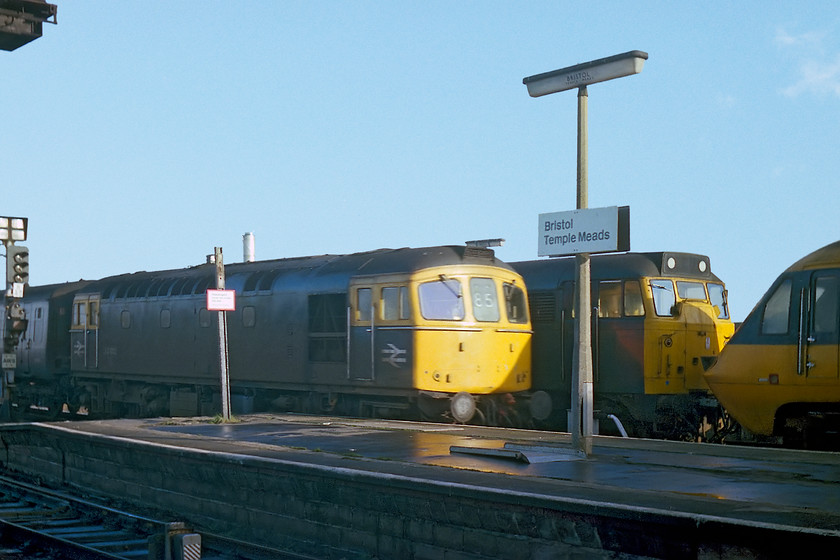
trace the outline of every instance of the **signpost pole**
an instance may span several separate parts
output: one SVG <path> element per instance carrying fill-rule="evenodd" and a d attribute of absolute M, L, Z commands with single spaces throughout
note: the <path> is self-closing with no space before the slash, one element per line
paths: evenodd
<path fill-rule="evenodd" d="M 591 331 L 592 324 L 590 252 L 605 252 L 588 244 L 593 237 L 604 235 L 604 241 L 610 238 L 603 229 L 600 234 L 592 235 L 593 231 L 565 232 L 575 228 L 574 219 L 547 221 L 541 233 L 545 246 L 564 245 L 581 241 L 588 243 L 582 251 L 575 251 L 576 276 L 575 341 L 572 360 L 571 415 L 569 426 L 573 446 L 587 455 L 591 455 L 594 419 L 593 412 L 593 365 Z M 581 212 L 588 207 L 588 161 L 587 151 L 588 85 L 639 73 L 649 55 L 641 50 L 624 53 L 524 78 L 530 96 L 537 97 L 578 88 L 577 212 Z M 614 241 L 619 243 L 607 251 L 629 250 L 629 214 L 617 209 L 618 232 Z M 559 247 L 555 250 L 549 249 L 548 256 L 567 254 Z M 622 233 L 627 233 L 627 247 L 622 249 Z M 555 231 L 567 233 L 554 235 Z"/>
<path fill-rule="evenodd" d="M 226 315 L 225 311 L 219 309 L 218 314 L 219 348 L 220 356 L 221 392 L 222 417 L 225 422 L 230 421 L 231 416 L 230 395 L 230 386 L 228 366 L 228 353 Z M 222 247 L 215 247 L 216 284 L 216 288 L 223 291 L 225 287 L 225 276 L 222 251 Z"/>
<path fill-rule="evenodd" d="M 578 319 L 575 323 L 576 340 L 573 355 L 573 376 L 577 376 L 577 382 L 573 389 L 573 405 L 572 413 L 576 427 L 572 433 L 573 440 L 578 439 L 576 447 L 587 456 L 591 455 L 593 430 L 593 369 L 591 335 L 591 283 L 590 254 L 585 252 L 576 255 L 576 269 L 577 307 Z M 588 93 L 585 85 L 579 88 L 578 95 L 577 185 L 577 209 L 588 209 Z"/>

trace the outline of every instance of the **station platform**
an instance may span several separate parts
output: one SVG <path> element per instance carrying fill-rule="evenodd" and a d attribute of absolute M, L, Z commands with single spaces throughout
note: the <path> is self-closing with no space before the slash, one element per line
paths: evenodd
<path fill-rule="evenodd" d="M 630 530 L 613 528 L 581 546 L 652 557 L 760 557 L 773 556 L 772 540 L 760 535 L 779 535 L 778 541 L 789 543 L 784 549 L 812 542 L 840 544 L 840 455 L 835 453 L 632 439 L 594 436 L 592 453 L 587 457 L 571 448 L 570 434 L 442 424 L 272 414 L 240 417 L 236 423 L 214 424 L 208 419 L 154 419 L 43 423 L 36 428 L 60 435 L 103 438 L 115 441 L 199 452 L 208 457 L 218 453 L 244 464 L 244 458 L 308 465 L 350 473 L 368 473 L 397 488 L 397 478 L 418 493 L 433 485 L 437 493 L 450 496 L 479 489 L 493 493 L 480 499 L 520 507 L 563 510 L 561 516 L 587 518 L 607 512 L 622 525 L 637 523 L 636 532 L 647 523 L 673 525 L 674 541 L 686 540 L 685 527 L 704 527 L 707 537 L 694 537 L 683 548 L 673 542 L 649 547 L 636 543 L 624 548 L 627 537 L 612 534 Z M 380 542 L 371 557 L 382 556 Z M 8 428 L 0 428 L 0 438 L 6 439 Z"/>
<path fill-rule="evenodd" d="M 443 424 L 288 415 L 243 416 L 235 423 L 219 424 L 183 419 L 76 422 L 63 424 L 67 429 L 117 436 L 158 443 L 249 455 L 288 457 L 290 452 L 308 450 L 307 461 L 349 464 L 356 468 L 382 471 L 384 463 L 392 471 L 405 473 L 412 464 L 436 467 L 434 476 L 442 479 L 447 471 L 458 470 L 506 475 L 504 487 L 515 487 L 585 499 L 599 499 L 634 507 L 655 507 L 691 515 L 714 515 L 750 522 L 761 522 L 840 531 L 840 457 L 837 453 L 746 447 L 594 436 L 592 453 L 587 457 L 572 448 L 570 434 Z"/>

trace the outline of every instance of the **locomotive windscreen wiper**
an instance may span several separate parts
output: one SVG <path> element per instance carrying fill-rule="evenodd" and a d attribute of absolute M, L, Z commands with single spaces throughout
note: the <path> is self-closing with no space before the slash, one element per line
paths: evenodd
<path fill-rule="evenodd" d="M 449 281 L 450 281 L 445 274 L 439 274 L 439 278 L 440 280 L 450 291 L 454 295 L 458 298 L 462 298 L 462 294 L 461 294 L 457 292 L 450 286 Z"/>

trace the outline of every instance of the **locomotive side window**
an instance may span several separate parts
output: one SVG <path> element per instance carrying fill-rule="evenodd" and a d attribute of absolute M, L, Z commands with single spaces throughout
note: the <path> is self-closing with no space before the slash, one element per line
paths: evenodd
<path fill-rule="evenodd" d="M 256 321 L 256 312 L 254 306 L 243 306 L 242 320 L 244 328 L 251 328 L 255 327 Z"/>
<path fill-rule="evenodd" d="M 673 316 L 673 311 L 676 301 L 676 295 L 674 289 L 673 282 L 669 280 L 651 280 L 650 282 L 656 315 L 665 317 L 669 316 Z"/>
<path fill-rule="evenodd" d="M 74 301 L 73 306 L 72 328 L 81 329 L 97 329 L 99 325 L 99 295 L 94 296 L 84 296 Z"/>
<path fill-rule="evenodd" d="M 100 315 L 99 310 L 99 299 L 92 299 L 89 301 L 88 320 L 88 328 L 98 328 L 99 324 L 99 319 Z"/>
<path fill-rule="evenodd" d="M 679 296 L 683 299 L 701 300 L 704 301 L 707 299 L 704 285 L 700 282 L 678 281 L 677 284 L 677 291 Z"/>
<path fill-rule="evenodd" d="M 169 309 L 162 309 L 160 313 L 160 328 L 170 328 L 171 324 L 171 313 Z"/>
<path fill-rule="evenodd" d="M 122 310 L 120 317 L 121 326 L 124 330 L 130 328 L 131 324 L 131 318 L 130 311 L 126 310 Z"/>
<path fill-rule="evenodd" d="M 371 320 L 372 304 L 372 290 L 369 288 L 359 288 L 357 291 L 357 320 L 365 322 L 369 322 Z"/>
<path fill-rule="evenodd" d="M 814 291 L 814 316 L 813 332 L 817 334 L 827 334 L 837 332 L 838 312 L 838 277 L 834 276 L 823 276 L 816 279 Z"/>
<path fill-rule="evenodd" d="M 720 319 L 729 319 L 729 313 L 726 293 L 723 285 L 713 283 L 709 283 L 707 287 L 709 292 L 710 301 L 713 306 L 717 306 L 720 311 L 718 317 Z"/>
<path fill-rule="evenodd" d="M 383 287 L 381 294 L 381 319 L 388 321 L 402 320 L 410 318 L 410 310 L 408 302 L 408 289 L 404 286 L 399 287 Z"/>
<path fill-rule="evenodd" d="M 523 290 L 514 284 L 504 283 L 503 290 L 508 321 L 512 323 L 526 323 L 528 318 L 526 311 L 527 307 L 525 293 Z"/>
<path fill-rule="evenodd" d="M 491 279 L 487 278 L 470 278 L 470 290 L 472 298 L 473 313 L 477 321 L 496 322 L 500 320 L 500 314 L 495 282 Z"/>
<path fill-rule="evenodd" d="M 617 281 L 599 281 L 598 316 L 601 318 L 616 318 L 622 316 L 621 293 L 621 283 Z"/>
<path fill-rule="evenodd" d="M 87 323 L 87 301 L 78 301 L 74 303 L 73 310 L 72 326 L 75 328 L 84 328 Z"/>
<path fill-rule="evenodd" d="M 441 280 L 419 284 L 419 297 L 421 313 L 425 319 L 434 320 L 463 320 L 465 316 L 465 309 L 461 282 L 441 275 Z"/>
<path fill-rule="evenodd" d="M 626 281 L 624 285 L 624 310 L 625 316 L 632 317 L 645 316 L 645 311 L 642 297 L 641 286 L 639 282 L 635 280 Z"/>
<path fill-rule="evenodd" d="M 205 308 L 201 308 L 199 311 L 199 326 L 202 328 L 209 328 L 211 323 L 211 316 L 209 311 Z"/>
<path fill-rule="evenodd" d="M 791 280 L 787 279 L 778 286 L 765 305 L 763 311 L 761 326 L 761 330 L 762 334 L 784 334 L 788 332 L 791 297 Z"/>

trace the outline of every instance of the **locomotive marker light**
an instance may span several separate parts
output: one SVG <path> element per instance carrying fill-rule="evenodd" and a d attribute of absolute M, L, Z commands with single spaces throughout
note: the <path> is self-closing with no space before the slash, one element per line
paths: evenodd
<path fill-rule="evenodd" d="M 577 165 L 577 210 L 588 209 L 588 98 L 587 85 L 640 73 L 649 54 L 636 50 L 524 78 L 522 83 L 526 85 L 531 98 L 578 88 Z M 573 445 L 587 456 L 591 454 L 594 417 L 593 412 L 593 373 L 591 331 L 591 289 L 590 256 L 588 252 L 574 252 L 576 263 L 575 342 L 572 364 L 572 394 L 570 431 Z M 626 248 L 620 250 L 629 250 L 629 236 Z"/>

